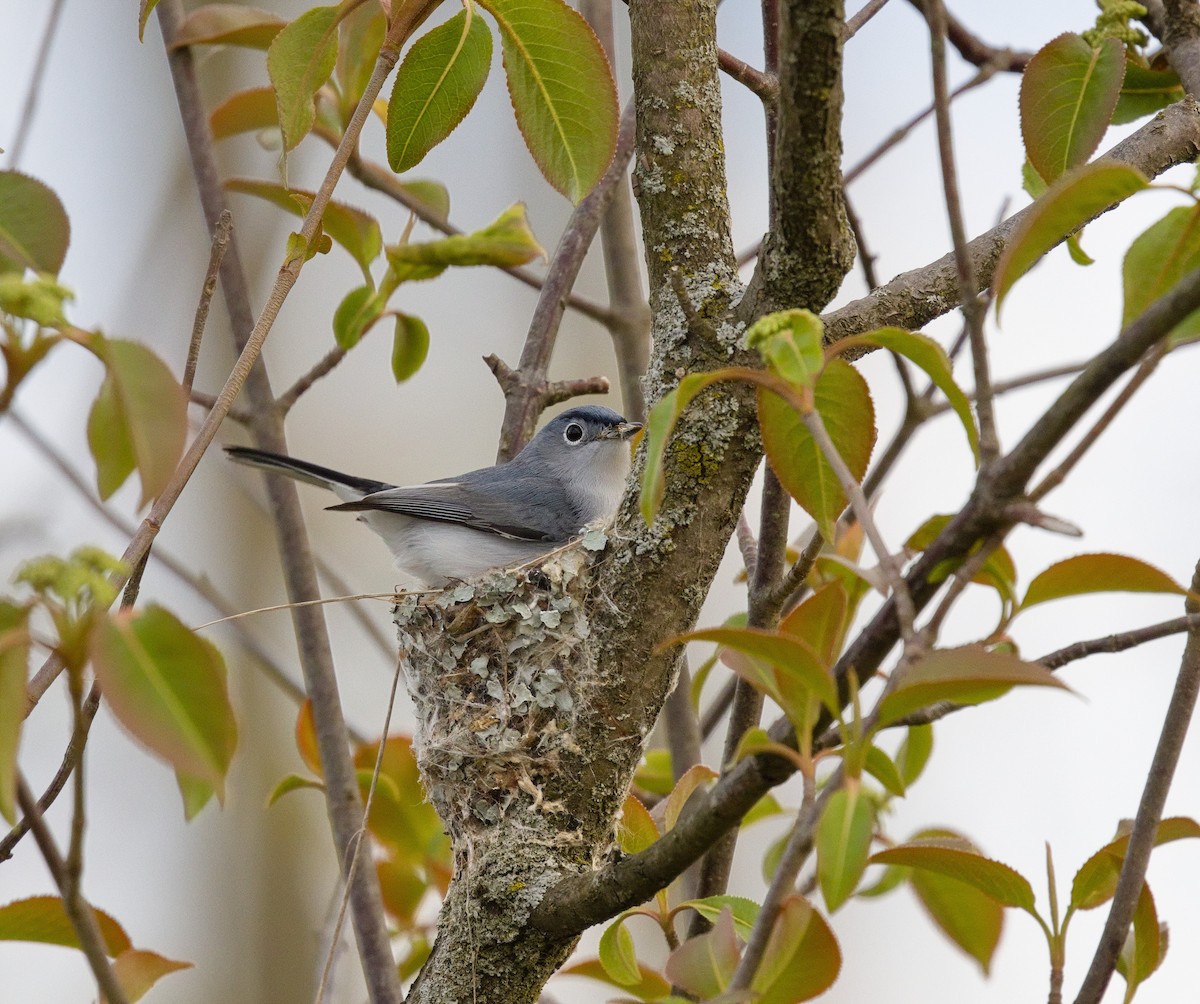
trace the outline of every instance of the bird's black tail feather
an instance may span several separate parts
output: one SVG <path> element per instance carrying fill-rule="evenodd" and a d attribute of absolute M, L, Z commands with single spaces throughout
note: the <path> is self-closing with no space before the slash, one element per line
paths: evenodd
<path fill-rule="evenodd" d="M 303 482 L 336 491 L 337 485 L 365 495 L 395 487 L 387 483 L 353 476 L 283 455 L 252 448 L 235 446 L 224 448 L 229 457 L 239 463 L 285 474 Z"/>

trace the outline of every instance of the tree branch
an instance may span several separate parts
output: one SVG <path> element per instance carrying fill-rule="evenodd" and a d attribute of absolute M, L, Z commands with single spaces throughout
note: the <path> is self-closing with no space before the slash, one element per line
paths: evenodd
<path fill-rule="evenodd" d="M 1097 948 L 1074 1004 L 1098 1004 L 1104 993 L 1125 940 L 1142 887 L 1164 805 L 1200 690 L 1200 628 L 1191 626 L 1179 672 L 1139 804 L 1110 909 Z M 1195 598 L 1200 591 L 1200 567 L 1198 563 L 1185 607 L 1189 615 L 1200 613 L 1200 605 Z"/>
<path fill-rule="evenodd" d="M 957 50 L 964 60 L 978 67 L 995 62 L 999 68 L 1007 72 L 1022 73 L 1033 54 L 1029 52 L 1017 51 L 1002 47 L 993 46 L 982 41 L 947 11 L 947 38 Z M 928 0 L 910 0 L 913 6 L 924 16 L 928 16 Z"/>

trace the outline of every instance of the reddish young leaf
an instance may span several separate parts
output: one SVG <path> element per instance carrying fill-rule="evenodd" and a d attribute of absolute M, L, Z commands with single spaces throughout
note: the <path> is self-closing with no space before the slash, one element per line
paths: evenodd
<path fill-rule="evenodd" d="M 878 708 L 881 727 L 939 701 L 951 701 L 958 704 L 973 705 L 996 699 L 1018 685 L 1043 686 L 1069 690 L 1064 683 L 1039 664 L 1024 661 L 1007 653 L 990 651 L 978 646 L 967 646 L 960 648 L 934 651 L 907 667 L 899 674 Z"/>
<path fill-rule="evenodd" d="M 643 964 L 638 963 L 639 981 L 633 984 L 618 983 L 610 977 L 599 959 L 588 959 L 560 970 L 560 974 L 589 978 L 616 987 L 642 1001 L 657 1001 L 667 997 L 670 991 L 670 984 L 658 973 Z"/>
<path fill-rule="evenodd" d="M 287 23 L 278 15 L 249 6 L 222 3 L 201 6 L 191 11 L 180 25 L 171 46 L 172 50 L 194 45 L 231 45 L 266 50 Z"/>
<path fill-rule="evenodd" d="M 741 954 L 730 909 L 724 907 L 720 912 L 711 930 L 686 941 L 671 953 L 664 968 L 664 974 L 675 985 L 703 1000 L 713 999 L 725 991 L 736 970 Z"/>
<path fill-rule="evenodd" d="M 1020 91 L 1021 128 L 1029 160 L 1047 182 L 1052 182 L 1069 169 L 1087 161 L 1103 137 L 1117 102 L 1125 70 L 1125 47 L 1117 38 L 1107 37 L 1094 47 L 1077 34 L 1066 33 L 1057 37 L 1035 54 L 1023 72 Z"/>
<path fill-rule="evenodd" d="M 246 132 L 279 127 L 279 121 L 274 89 L 270 87 L 260 87 L 237 92 L 220 104 L 211 112 L 209 122 L 214 139 L 220 139 Z"/>
<path fill-rule="evenodd" d="M 822 585 L 787 615 L 779 625 L 781 631 L 801 639 L 811 646 L 826 667 L 831 667 L 841 649 L 848 626 L 849 597 L 845 587 L 841 582 L 835 581 Z"/>
<path fill-rule="evenodd" d="M 826 922 L 807 900 L 794 894 L 784 901 L 751 987 L 759 995 L 754 998 L 755 1004 L 794 1004 L 819 996 L 835 982 L 841 966 L 841 953 L 833 933 Z"/>
<path fill-rule="evenodd" d="M 227 692 L 225 665 L 216 647 L 197 636 L 166 610 L 153 604 L 138 614 L 128 610 L 109 617 L 97 617 L 88 644 L 96 677 L 115 716 L 134 737 L 181 772 L 212 785 L 219 798 L 223 799 L 225 777 L 237 742 L 237 732 Z"/>
<path fill-rule="evenodd" d="M 296 746 L 305 765 L 318 777 L 323 777 L 323 772 L 320 755 L 315 732 L 315 722 L 311 699 L 306 698 L 301 705 L 297 715 L 294 731 Z"/>
<path fill-rule="evenodd" d="M 1140 592 L 1185 595 L 1186 590 L 1165 573 L 1153 566 L 1139 559 L 1117 554 L 1099 553 L 1079 555 L 1054 564 L 1035 577 L 1029 586 L 1021 603 L 1022 610 L 1050 600 L 1096 592 Z"/>

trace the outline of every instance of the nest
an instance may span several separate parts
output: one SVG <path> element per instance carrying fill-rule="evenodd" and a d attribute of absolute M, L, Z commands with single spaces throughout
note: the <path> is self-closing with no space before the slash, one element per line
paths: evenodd
<path fill-rule="evenodd" d="M 465 839 L 497 824 L 514 805 L 551 813 L 557 806 L 543 798 L 543 783 L 558 770 L 562 753 L 576 749 L 572 735 L 579 698 L 578 648 L 590 632 L 583 599 L 588 554 L 574 545 L 555 553 L 538 567 L 491 572 L 481 578 L 439 592 L 406 596 L 393 608 L 407 684 L 419 724 L 413 745 L 427 794 L 459 849 Z"/>

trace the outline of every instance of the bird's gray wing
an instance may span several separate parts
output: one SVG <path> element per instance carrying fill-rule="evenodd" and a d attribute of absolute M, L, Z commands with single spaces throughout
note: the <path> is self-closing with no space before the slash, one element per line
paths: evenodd
<path fill-rule="evenodd" d="M 511 475 L 483 484 L 450 480 L 409 487 L 392 488 L 369 494 L 360 499 L 329 508 L 341 511 L 376 511 L 393 512 L 420 519 L 458 524 L 511 539 L 541 542 L 565 541 L 579 529 L 574 512 L 560 487 L 545 479 Z"/>

